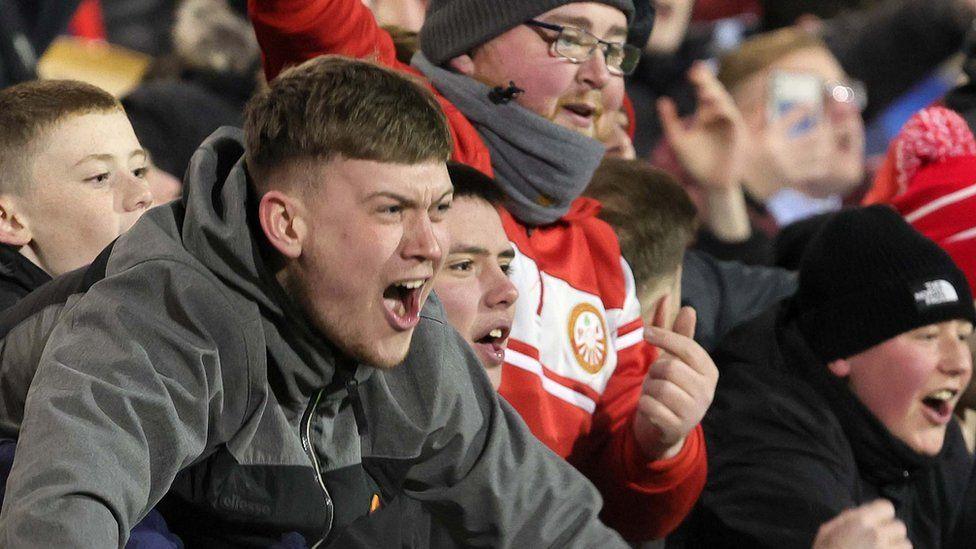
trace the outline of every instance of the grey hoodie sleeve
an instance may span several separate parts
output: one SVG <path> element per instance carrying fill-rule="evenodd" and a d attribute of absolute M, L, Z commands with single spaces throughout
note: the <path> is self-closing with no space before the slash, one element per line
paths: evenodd
<path fill-rule="evenodd" d="M 418 458 L 408 472 L 404 487 L 407 495 L 421 502 L 459 546 L 512 547 L 627 547 L 620 537 L 597 519 L 602 503 L 597 491 L 585 477 L 535 438 L 512 407 L 495 393 L 477 357 L 455 331 L 447 325 L 430 323 L 434 328 L 415 333 L 415 344 L 426 350 L 426 360 L 404 365 L 416 367 L 413 373 L 405 370 L 396 373 L 402 379 L 422 380 L 418 389 L 431 405 L 432 426 Z"/>
<path fill-rule="evenodd" d="M 99 282 L 60 318 L 44 351 L 28 396 L 18 447 L 0 518 L 0 546 L 7 548 L 33 547 L 124 547 L 130 528 L 164 496 L 176 473 L 217 443 L 240 421 L 246 408 L 246 389 L 228 386 L 221 363 L 247 364 L 244 356 L 227 356 L 218 349 L 225 347 L 244 349 L 241 331 L 228 320 L 236 317 L 215 288 L 192 268 L 154 260 Z M 241 365 L 235 377 L 248 378 Z"/>

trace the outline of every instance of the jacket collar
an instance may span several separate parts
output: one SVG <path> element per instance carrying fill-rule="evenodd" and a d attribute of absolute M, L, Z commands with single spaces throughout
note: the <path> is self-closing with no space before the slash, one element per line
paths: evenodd
<path fill-rule="evenodd" d="M 0 245 L 0 280 L 9 282 L 21 288 L 27 293 L 34 290 L 41 285 L 51 280 L 51 276 L 10 246 Z"/>

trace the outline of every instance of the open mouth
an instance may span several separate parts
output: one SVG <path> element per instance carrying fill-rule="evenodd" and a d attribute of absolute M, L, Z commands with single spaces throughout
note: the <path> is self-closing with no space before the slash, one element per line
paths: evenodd
<path fill-rule="evenodd" d="M 393 328 L 400 331 L 411 329 L 419 323 L 419 315 L 421 307 L 421 299 L 424 286 L 429 279 L 423 278 L 398 281 L 388 286 L 383 293 L 383 302 L 387 318 Z"/>
<path fill-rule="evenodd" d="M 505 351 L 510 330 L 510 326 L 496 326 L 480 337 L 474 340 L 474 348 L 477 353 L 486 367 L 500 366 L 504 362 L 505 356 Z"/>
<path fill-rule="evenodd" d="M 590 127 L 594 122 L 597 115 L 599 114 L 597 108 L 587 103 L 571 103 L 562 106 L 570 115 L 575 125 L 582 127 Z"/>
<path fill-rule="evenodd" d="M 954 407 L 954 399 L 959 392 L 952 389 L 940 389 L 925 396 L 922 400 L 925 410 L 930 419 L 939 424 L 947 423 L 951 418 Z"/>

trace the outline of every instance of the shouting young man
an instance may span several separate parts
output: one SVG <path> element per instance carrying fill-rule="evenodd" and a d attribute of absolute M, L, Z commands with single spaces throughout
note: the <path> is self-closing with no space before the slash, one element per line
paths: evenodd
<path fill-rule="evenodd" d="M 596 217 L 597 202 L 579 198 L 603 156 L 605 147 L 594 138 L 600 114 L 618 112 L 623 100 L 623 75 L 633 70 L 640 52 L 624 43 L 634 8 L 631 0 L 570 1 L 560 0 L 433 0 L 420 33 L 421 50 L 409 66 L 398 62 L 392 40 L 360 0 L 252 0 L 248 6 L 264 55 L 266 75 L 271 79 L 286 66 L 326 52 L 372 59 L 425 78 L 435 90 L 451 125 L 454 159 L 494 176 L 504 195 L 503 227 L 516 252 L 513 281 L 519 292 L 499 393 L 512 403 L 538 438 L 593 479 L 607 502 L 602 517 L 628 539 L 641 540 L 663 536 L 678 524 L 694 503 L 705 481 L 705 448 L 698 424 L 711 400 L 717 378 L 714 364 L 694 362 L 685 369 L 652 370 L 652 348 L 642 337 L 642 323 L 633 280 L 611 228 Z"/>
<path fill-rule="evenodd" d="M 80 290 L 8 330 L 3 359 L 29 354 L 44 343 L 30 334 L 49 332 L 30 389 L 0 520 L 0 545 L 7 547 L 121 547 L 132 525 L 158 503 L 172 530 L 191 546 L 222 547 L 335 544 L 342 546 L 432 545 L 418 525 L 452 544 L 494 546 L 625 546 L 614 533 L 598 522 L 599 495 L 576 471 L 537 442 L 510 408 L 496 397 L 474 354 L 448 325 L 436 300 L 428 300 L 447 242 L 443 220 L 453 195 L 445 163 L 451 148 L 449 129 L 432 94 L 417 84 L 371 63 L 327 56 L 288 70 L 248 103 L 244 131 L 221 129 L 205 142 L 190 164 L 183 201 L 153 210 L 97 258 Z M 393 511 L 405 501 L 418 502 L 428 520 L 404 521 Z"/>

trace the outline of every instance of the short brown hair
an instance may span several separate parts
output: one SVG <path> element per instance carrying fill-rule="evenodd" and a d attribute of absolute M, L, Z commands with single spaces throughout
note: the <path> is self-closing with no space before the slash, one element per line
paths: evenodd
<path fill-rule="evenodd" d="M 812 48 L 827 48 L 826 44 L 818 37 L 797 27 L 791 27 L 757 35 L 745 41 L 736 49 L 722 56 L 719 61 L 718 79 L 730 92 L 751 76 L 765 69 L 780 59 L 796 51 Z"/>
<path fill-rule="evenodd" d="M 31 144 L 47 129 L 69 116 L 112 111 L 123 109 L 119 101 L 109 93 L 93 85 L 73 80 L 39 80 L 21 83 L 0 90 L 0 192 L 21 194 L 28 188 L 30 177 Z"/>
<path fill-rule="evenodd" d="M 606 158 L 599 166 L 584 194 L 601 201 L 602 207 L 598 216 L 612 226 L 618 237 L 623 257 L 628 261 L 639 289 L 643 291 L 653 289 L 676 271 L 697 229 L 697 210 L 686 192 L 674 177 L 641 161 Z"/>
<path fill-rule="evenodd" d="M 413 164 L 428 161 L 446 161 L 452 150 L 452 140 L 446 118 L 432 93 L 415 80 L 371 62 L 330 55 L 316 58 L 284 71 L 263 90 L 257 93 L 247 104 L 244 123 L 248 167 L 256 177 L 259 189 L 263 187 L 262 180 L 269 170 L 297 161 L 313 159 L 327 161 L 336 157 L 392 163 Z"/>

